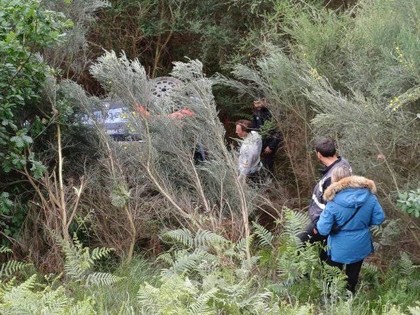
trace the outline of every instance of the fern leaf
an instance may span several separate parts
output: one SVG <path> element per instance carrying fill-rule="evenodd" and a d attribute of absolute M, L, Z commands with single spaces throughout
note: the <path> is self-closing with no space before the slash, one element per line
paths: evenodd
<path fill-rule="evenodd" d="M 363 271 L 364 269 L 367 273 L 374 274 L 378 274 L 378 267 L 372 264 L 368 263 L 364 263 L 363 266 Z"/>
<path fill-rule="evenodd" d="M 0 254 L 7 253 L 12 253 L 12 250 L 5 246 L 1 246 L 0 249 Z"/>
<path fill-rule="evenodd" d="M 158 256 L 156 260 L 159 261 L 159 260 L 163 261 L 169 265 L 173 265 L 174 261 L 170 253 L 166 252 Z"/>
<path fill-rule="evenodd" d="M 163 238 L 177 242 L 185 246 L 190 248 L 193 247 L 194 243 L 194 239 L 192 233 L 187 229 L 179 229 L 175 230 L 169 231 L 162 235 Z"/>
<path fill-rule="evenodd" d="M 411 260 L 408 254 L 404 252 L 402 254 L 401 252 L 400 264 L 399 262 L 400 268 L 400 270 L 403 275 L 408 276 L 412 275 L 413 272 L 416 267 Z"/>
<path fill-rule="evenodd" d="M 251 234 L 248 238 L 246 238 L 239 240 L 235 246 L 235 249 L 239 257 L 245 257 L 247 248 L 249 248 L 252 243 L 254 237 L 255 236 Z"/>
<path fill-rule="evenodd" d="M 196 235 L 194 239 L 194 243 L 195 247 L 210 246 L 215 246 L 219 244 L 228 244 L 229 242 L 227 239 L 213 232 L 205 230 L 201 230 L 196 233 Z"/>
<path fill-rule="evenodd" d="M 254 233 L 258 240 L 258 245 L 263 246 L 268 246 L 273 247 L 273 241 L 274 237 L 272 233 L 265 228 L 259 224 L 255 222 L 253 222 L 253 226 L 255 230 Z"/>
<path fill-rule="evenodd" d="M 9 261 L 1 265 L 0 272 L 0 277 L 5 276 L 9 276 L 19 271 L 29 267 L 32 264 L 20 262 L 12 260 L 9 260 Z"/>
<path fill-rule="evenodd" d="M 124 278 L 113 275 L 109 273 L 96 272 L 89 274 L 87 277 L 86 283 L 89 285 L 103 285 L 107 286 L 120 281 Z"/>
<path fill-rule="evenodd" d="M 190 305 L 189 310 L 189 314 L 193 315 L 200 314 L 204 315 L 209 314 L 214 314 L 214 313 L 211 309 L 208 304 L 209 300 L 215 296 L 218 291 L 218 289 L 217 288 L 213 288 L 208 291 L 204 293 L 201 294 L 197 297 L 196 298 L 194 303 Z"/>
<path fill-rule="evenodd" d="M 64 313 L 70 301 L 64 293 L 64 289 L 62 286 L 57 289 L 52 291 L 48 290 L 44 291 L 39 300 L 38 304 L 40 309 L 39 314 L 57 314 Z"/>
<path fill-rule="evenodd" d="M 114 249 L 112 248 L 107 248 L 104 247 L 100 248 L 94 248 L 91 253 L 91 255 L 90 255 L 92 260 L 99 260 L 99 259 L 107 257 Z"/>
<path fill-rule="evenodd" d="M 197 270 L 199 266 L 203 260 L 209 260 L 214 257 L 210 254 L 200 249 L 196 249 L 192 254 L 188 253 L 180 257 L 173 263 L 172 267 L 168 270 L 164 270 L 164 274 L 169 275 L 173 273 L 180 275 L 189 272 L 193 270 Z"/>
<path fill-rule="evenodd" d="M 295 237 L 299 234 L 304 231 L 305 227 L 309 224 L 309 218 L 307 214 L 302 212 L 296 212 L 289 209 L 285 209 L 285 215 L 286 221 L 284 227 L 285 234 L 286 234 L 290 236 Z"/>

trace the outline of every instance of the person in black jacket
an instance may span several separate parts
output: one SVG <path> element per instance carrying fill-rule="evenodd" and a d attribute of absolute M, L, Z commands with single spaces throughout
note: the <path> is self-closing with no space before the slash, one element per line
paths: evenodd
<path fill-rule="evenodd" d="M 267 170 L 272 174 L 274 170 L 274 161 L 276 152 L 282 141 L 282 136 L 276 126 L 276 122 L 269 110 L 266 106 L 267 104 L 265 98 L 259 98 L 254 100 L 253 105 L 252 125 L 252 129 L 259 132 L 262 137 L 262 143 L 261 160 L 263 167 Z"/>

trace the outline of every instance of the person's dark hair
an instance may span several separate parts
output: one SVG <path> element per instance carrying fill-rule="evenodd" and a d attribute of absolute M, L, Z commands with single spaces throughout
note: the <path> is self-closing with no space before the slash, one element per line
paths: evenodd
<path fill-rule="evenodd" d="M 331 157 L 335 155 L 336 153 L 336 146 L 335 142 L 332 138 L 324 137 L 325 138 L 320 138 L 315 141 L 315 148 L 316 152 L 318 152 L 324 157 Z"/>
<path fill-rule="evenodd" d="M 241 120 L 236 121 L 235 125 L 237 125 L 241 126 L 242 130 L 247 132 L 249 133 L 252 129 L 252 122 L 248 120 L 243 119 Z"/>

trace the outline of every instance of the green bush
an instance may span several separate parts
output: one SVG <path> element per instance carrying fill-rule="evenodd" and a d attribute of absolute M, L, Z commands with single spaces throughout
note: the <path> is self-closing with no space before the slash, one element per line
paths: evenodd
<path fill-rule="evenodd" d="M 399 195 L 398 194 L 397 205 L 402 211 L 407 213 L 419 219 L 420 215 L 420 189 L 416 189 L 418 190 L 411 190 L 403 192 L 402 191 Z"/>

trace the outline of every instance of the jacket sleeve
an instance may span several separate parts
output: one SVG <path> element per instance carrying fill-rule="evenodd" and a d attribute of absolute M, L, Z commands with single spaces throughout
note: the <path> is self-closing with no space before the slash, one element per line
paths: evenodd
<path fill-rule="evenodd" d="M 330 202 L 322 212 L 316 224 L 318 232 L 322 235 L 327 235 L 330 233 L 335 220 L 334 216 L 331 210 L 332 210 L 333 206 L 331 202 Z"/>
<path fill-rule="evenodd" d="M 374 200 L 374 208 L 373 208 L 371 220 L 370 225 L 377 225 L 382 224 L 385 218 L 385 214 L 382 207 L 377 199 L 377 197 L 375 196 L 373 196 Z"/>

